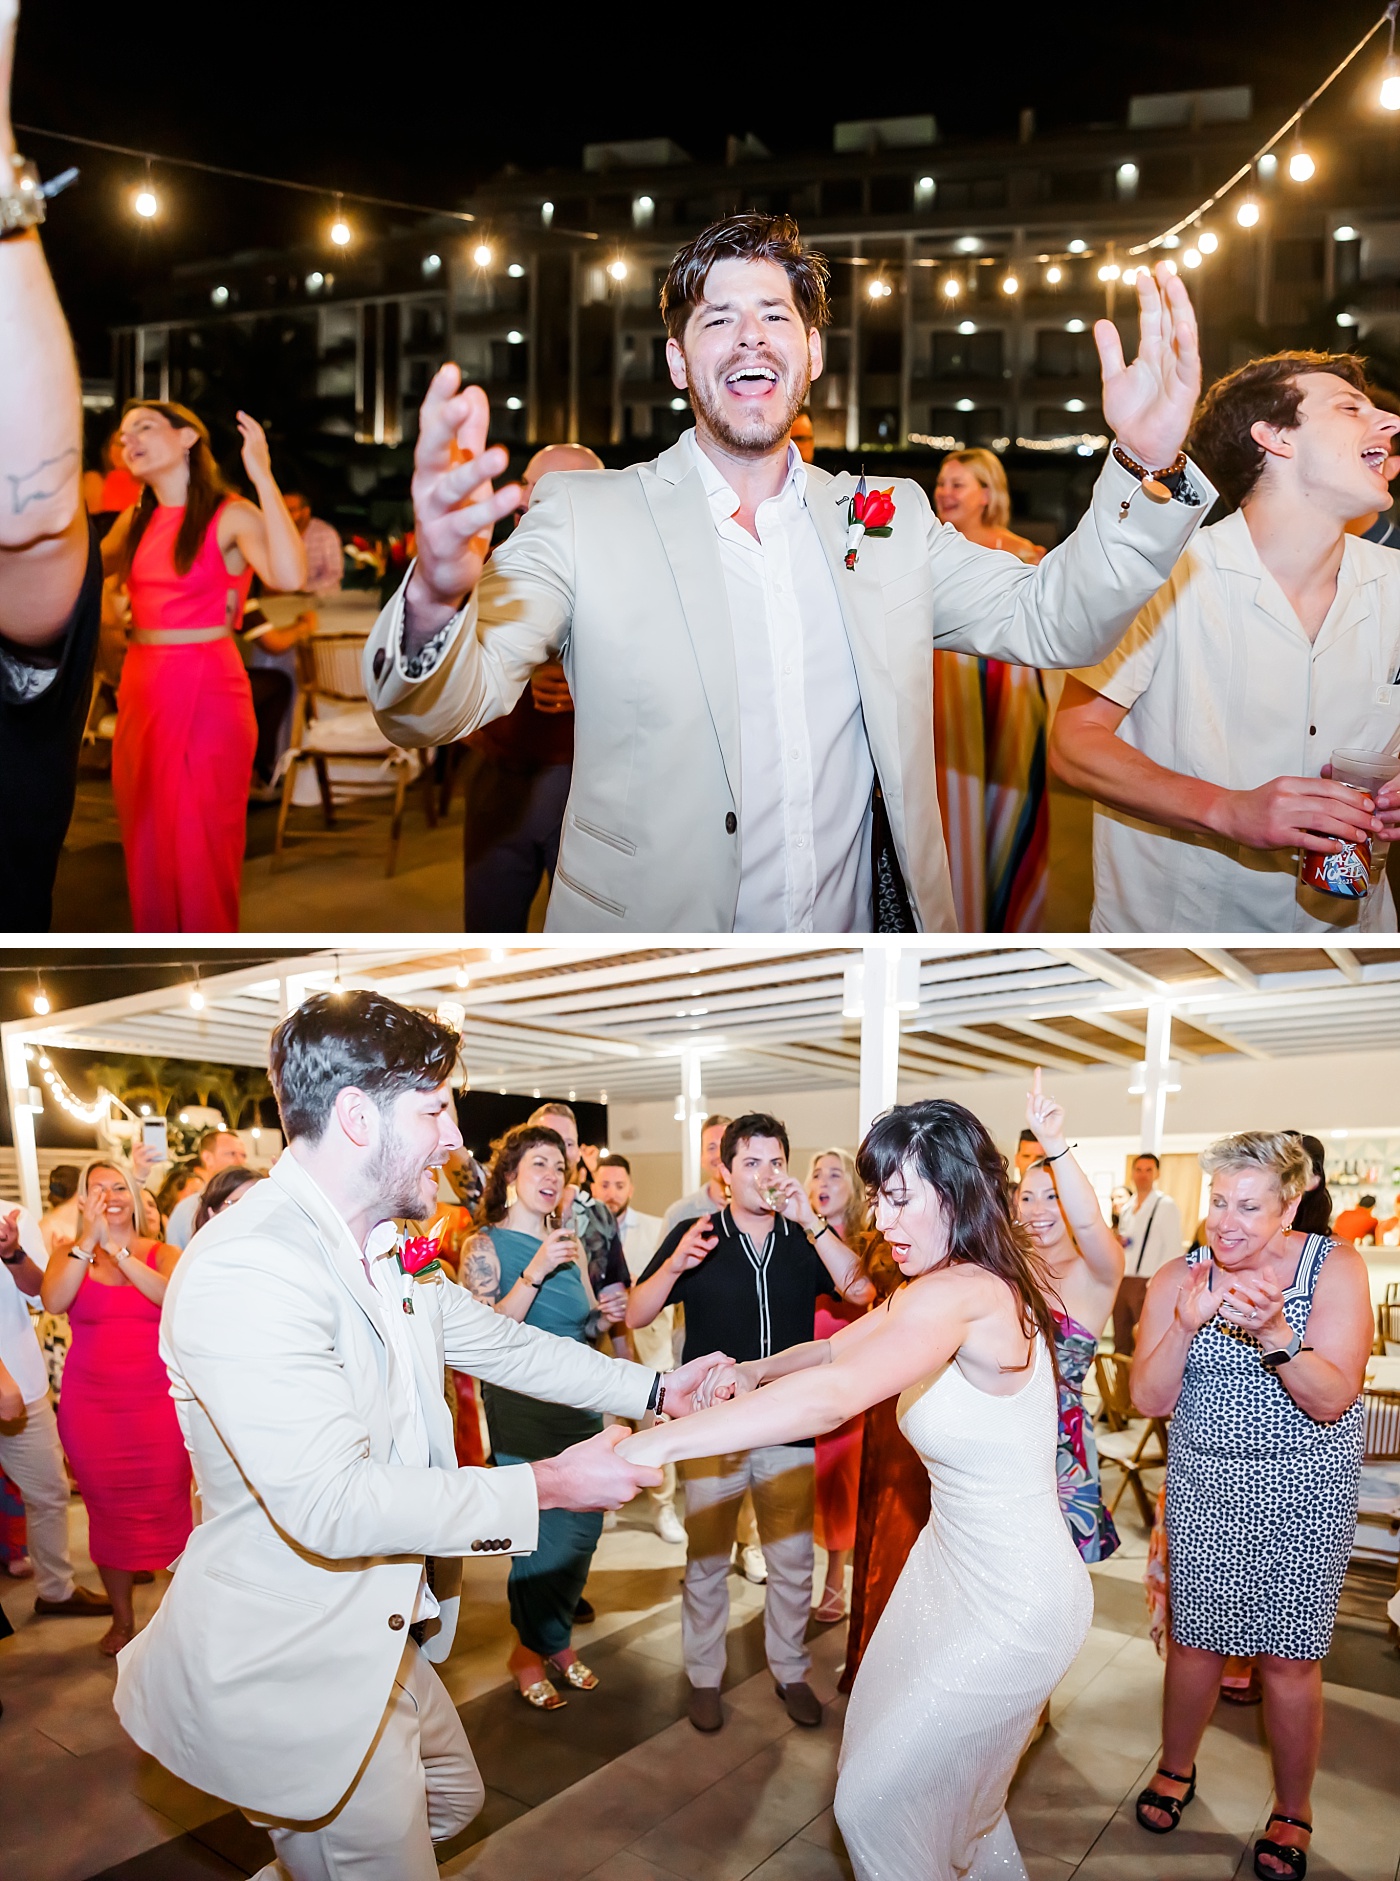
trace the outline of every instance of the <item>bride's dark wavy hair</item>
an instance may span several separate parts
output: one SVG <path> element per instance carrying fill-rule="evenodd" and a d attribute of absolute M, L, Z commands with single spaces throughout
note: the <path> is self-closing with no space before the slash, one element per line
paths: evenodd
<path fill-rule="evenodd" d="M 1041 1270 L 1027 1234 L 1011 1213 L 1012 1188 L 1006 1160 L 974 1113 L 949 1100 L 931 1099 L 893 1108 L 876 1120 L 857 1151 L 857 1170 L 873 1203 L 901 1171 L 925 1181 L 939 1198 L 949 1225 L 949 1262 L 979 1266 L 1004 1281 L 1016 1297 L 1026 1337 L 1041 1333 L 1054 1366 L 1056 1354 L 1053 1315 L 1046 1297 Z"/>

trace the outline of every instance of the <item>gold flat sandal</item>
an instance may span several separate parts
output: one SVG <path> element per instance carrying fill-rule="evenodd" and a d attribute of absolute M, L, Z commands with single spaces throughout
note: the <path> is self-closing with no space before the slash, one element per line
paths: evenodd
<path fill-rule="evenodd" d="M 601 1682 L 596 1674 L 580 1660 L 575 1659 L 566 1666 L 561 1666 L 555 1661 L 551 1660 L 550 1665 L 569 1685 L 578 1690 L 589 1691 L 597 1688 Z"/>
<path fill-rule="evenodd" d="M 548 1679 L 541 1679 L 526 1687 L 516 1686 L 524 1700 L 534 1708 L 547 1711 L 564 1707 L 568 1700 L 558 1691 Z"/>

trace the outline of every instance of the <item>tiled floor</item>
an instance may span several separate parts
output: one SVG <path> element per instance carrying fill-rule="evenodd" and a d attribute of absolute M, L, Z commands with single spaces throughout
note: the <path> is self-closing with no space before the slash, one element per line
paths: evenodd
<path fill-rule="evenodd" d="M 505 1564 L 474 1562 L 457 1647 L 445 1670 L 489 1787 L 484 1816 L 444 1857 L 442 1875 L 492 1881 L 839 1881 L 851 1874 L 830 1812 L 844 1703 L 833 1695 L 844 1651 L 844 1627 L 815 1637 L 813 1685 L 833 1702 L 819 1731 L 792 1728 L 761 1665 L 761 1592 L 734 1578 L 726 1729 L 702 1738 L 684 1721 L 677 1588 L 682 1551 L 665 1546 L 630 1515 L 603 1537 L 589 1589 L 600 1618 L 579 1640 L 604 1681 L 597 1694 L 573 1694 L 565 1712 L 541 1716 L 521 1704 L 504 1679 Z M 1202 1750 L 1200 1796 L 1173 1837 L 1149 1840 L 1133 1822 L 1132 1800 L 1156 1764 L 1161 1667 L 1148 1638 L 1139 1580 L 1145 1543 L 1129 1526 L 1124 1552 L 1095 1572 L 1096 1621 L 1083 1650 L 1053 1699 L 1050 1727 L 1023 1758 L 1010 1806 L 1031 1881 L 1221 1881 L 1251 1873 L 1249 1850 L 1271 1800 L 1258 1711 L 1219 1711 Z M 235 1812 L 169 1777 L 125 1740 L 110 1708 L 113 1669 L 92 1650 L 103 1622 L 34 1621 L 29 1587 L 0 1582 L 18 1637 L 0 1650 L 0 1875 L 7 1881 L 166 1881 L 247 1875 L 264 1860 L 264 1845 Z M 1400 1663 L 1361 1599 L 1328 1664 L 1327 1720 L 1310 1874 L 1356 1881 L 1396 1881 L 1400 1874 Z M 81 1506 L 74 1504 L 75 1544 L 82 1546 Z"/>

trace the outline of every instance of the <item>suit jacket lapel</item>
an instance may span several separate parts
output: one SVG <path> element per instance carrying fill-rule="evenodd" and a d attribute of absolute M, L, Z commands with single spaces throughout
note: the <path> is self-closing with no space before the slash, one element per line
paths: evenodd
<path fill-rule="evenodd" d="M 294 1198 L 312 1224 L 334 1272 L 361 1309 L 384 1350 L 386 1396 L 391 1431 L 398 1430 L 404 1398 L 396 1377 L 399 1362 L 386 1321 L 388 1306 L 368 1277 L 360 1250 L 356 1248 L 348 1228 L 319 1187 L 285 1150 L 271 1174 Z"/>
<path fill-rule="evenodd" d="M 652 474 L 643 478 L 643 488 L 671 568 L 721 752 L 731 793 L 737 805 L 741 794 L 738 682 L 731 616 L 709 503 L 698 473 L 677 446 L 659 458 Z"/>
<path fill-rule="evenodd" d="M 894 694 L 889 680 L 888 641 L 883 595 L 868 546 L 860 549 L 854 570 L 845 568 L 845 552 L 848 508 L 855 481 L 848 472 L 829 478 L 808 469 L 807 502 L 831 570 L 856 672 L 867 733 L 884 795 L 899 795 L 901 782 Z"/>

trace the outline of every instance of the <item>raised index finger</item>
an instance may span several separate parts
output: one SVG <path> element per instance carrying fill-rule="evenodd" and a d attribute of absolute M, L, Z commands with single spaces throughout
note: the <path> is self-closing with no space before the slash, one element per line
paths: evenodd
<path fill-rule="evenodd" d="M 1033 1068 L 1031 1095 L 1033 1099 L 1039 1099 L 1042 1094 L 1042 1068 L 1038 1064 Z"/>

